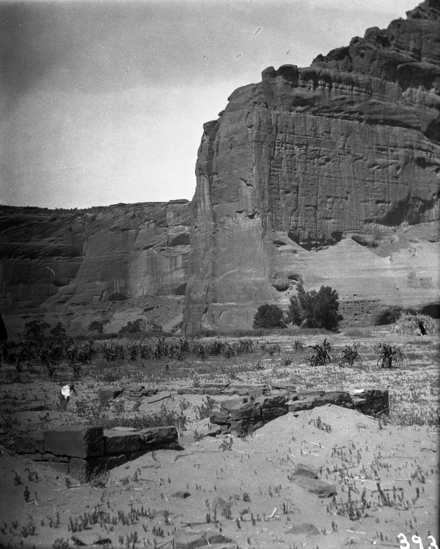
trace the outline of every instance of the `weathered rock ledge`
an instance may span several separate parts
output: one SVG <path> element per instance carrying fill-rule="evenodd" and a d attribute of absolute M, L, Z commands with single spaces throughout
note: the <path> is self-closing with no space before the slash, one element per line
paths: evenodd
<path fill-rule="evenodd" d="M 82 482 L 86 482 L 96 475 L 135 459 L 154 450 L 178 447 L 178 434 L 176 428 L 172 426 L 147 429 L 140 431 L 129 429 L 119 429 L 105 430 L 101 427 L 89 427 L 82 425 L 60 427 L 59 429 L 34 431 L 15 437 L 9 447 L 16 452 L 36 461 L 45 462 Z"/>
<path fill-rule="evenodd" d="M 329 404 L 345 407 L 367 415 L 387 414 L 389 409 L 389 394 L 387 390 L 367 390 L 361 389 L 351 393 L 340 391 L 314 391 L 308 392 L 284 391 L 284 394 L 254 397 L 243 397 L 222 402 L 220 412 L 211 415 L 210 422 L 220 426 L 222 432 L 242 437 L 247 435 L 260 428 L 270 421 L 290 412 L 295 413 Z"/>

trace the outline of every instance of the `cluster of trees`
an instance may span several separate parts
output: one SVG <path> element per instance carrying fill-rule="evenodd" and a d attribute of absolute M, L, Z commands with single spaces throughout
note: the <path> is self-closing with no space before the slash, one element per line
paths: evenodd
<path fill-rule="evenodd" d="M 255 328 L 285 328 L 287 324 L 291 323 L 302 327 L 313 328 L 323 328 L 329 330 L 336 330 L 342 317 L 339 313 L 339 297 L 337 291 L 328 286 L 321 286 L 320 291 L 313 290 L 306 292 L 301 284 L 299 285 L 297 295 L 291 297 L 289 306 L 286 316 L 279 306 L 266 304 L 259 307 L 255 316 L 253 326 Z"/>

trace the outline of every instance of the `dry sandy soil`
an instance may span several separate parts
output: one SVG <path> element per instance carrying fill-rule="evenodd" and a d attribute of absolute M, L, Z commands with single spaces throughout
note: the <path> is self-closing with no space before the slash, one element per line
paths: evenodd
<path fill-rule="evenodd" d="M 113 417 L 159 413 L 162 406 L 187 416 L 187 425 L 178 438 L 183 450 L 162 450 L 146 455 L 110 471 L 108 475 L 83 485 L 46 465 L 13 454 L 4 446 L 0 446 L 0 547 L 35 547 L 63 549 L 77 545 L 119 547 L 183 548 L 208 547 L 272 548 L 276 547 L 336 549 L 344 547 L 435 548 L 439 543 L 438 520 L 438 395 L 438 342 L 435 336 L 403 338 L 383 329 L 357 338 L 340 334 L 329 337 L 334 349 L 357 340 L 364 364 L 342 369 L 336 362 L 322 367 L 307 367 L 305 354 L 293 352 L 293 338 L 271 336 L 263 340 L 280 344 L 281 352 L 272 355 L 262 352 L 242 357 L 205 362 L 188 359 L 185 363 L 153 364 L 117 366 L 125 373 L 119 380 L 104 385 L 125 386 L 142 384 L 160 389 L 156 396 L 135 401 L 122 397 L 114 401 L 107 411 Z M 200 380 L 219 381 L 227 379 L 252 383 L 290 383 L 301 389 L 332 389 L 377 388 L 390 390 L 390 418 L 377 419 L 331 405 L 280 417 L 244 439 L 228 436 L 199 438 L 196 434 L 209 430 L 209 419 L 200 417 L 200 407 L 208 401 L 203 395 L 178 394 L 177 389 L 193 387 Z M 0 394 L 3 440 L 20 431 L 89 422 L 97 407 L 97 392 L 104 376 L 90 368 L 75 384 L 79 395 L 71 400 L 67 413 L 56 410 L 60 384 L 68 381 L 69 371 L 60 369 L 53 380 L 44 379 L 43 372 L 22 375 L 20 383 L 14 382 L 8 367 L 3 364 Z M 316 468 L 319 478 L 336 486 L 336 497 L 320 498 L 297 483 L 292 475 L 299 463 Z M 405 362 L 392 370 L 379 369 L 372 348 L 379 341 L 392 341 L 405 349 Z M 324 335 L 301 337 L 308 346 L 323 340 Z M 227 396 L 212 396 L 218 405 Z"/>

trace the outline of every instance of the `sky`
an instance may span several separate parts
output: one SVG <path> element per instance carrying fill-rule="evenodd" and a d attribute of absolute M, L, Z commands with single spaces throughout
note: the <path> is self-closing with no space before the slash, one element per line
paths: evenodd
<path fill-rule="evenodd" d="M 83 208 L 121 203 L 154 202 L 192 198 L 196 187 L 195 165 L 204 122 L 216 119 L 227 103 L 227 98 L 237 87 L 261 81 L 261 72 L 267 67 L 290 63 L 302 67 L 308 66 L 317 55 L 348 44 L 353 36 L 364 36 L 365 29 L 375 26 L 384 28 L 418 4 L 417 0 L 247 0 L 188 0 L 12 1 L 0 0 L 0 204 L 57 208 Z"/>

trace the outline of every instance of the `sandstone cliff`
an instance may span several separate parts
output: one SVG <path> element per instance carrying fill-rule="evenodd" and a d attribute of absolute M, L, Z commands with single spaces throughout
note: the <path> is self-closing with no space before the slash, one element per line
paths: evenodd
<path fill-rule="evenodd" d="M 50 210 L 31 208 L 0 207 L 0 309 L 8 326 L 8 315 L 14 314 L 63 310 L 76 305 L 90 306 L 95 303 L 118 302 L 153 296 L 183 296 L 186 288 L 186 269 L 189 247 L 190 210 L 188 201 L 182 200 L 165 203 L 125 204 L 81 210 Z"/>
<path fill-rule="evenodd" d="M 308 69 L 289 65 L 263 70 L 261 82 L 237 89 L 229 98 L 229 103 L 216 120 L 205 124 L 196 167 L 197 186 L 192 205 L 191 247 L 183 328 L 190 333 L 203 328 L 225 329 L 250 327 L 258 305 L 268 301 L 286 306 L 300 279 L 308 289 L 325 284 L 338 289 L 346 322 L 374 320 L 389 307 L 420 307 L 436 301 L 439 284 L 438 241 L 440 162 L 440 0 L 428 0 L 407 14 L 407 19 L 392 22 L 386 30 L 368 29 L 363 38 L 355 37 L 348 46 L 317 57 Z"/>

